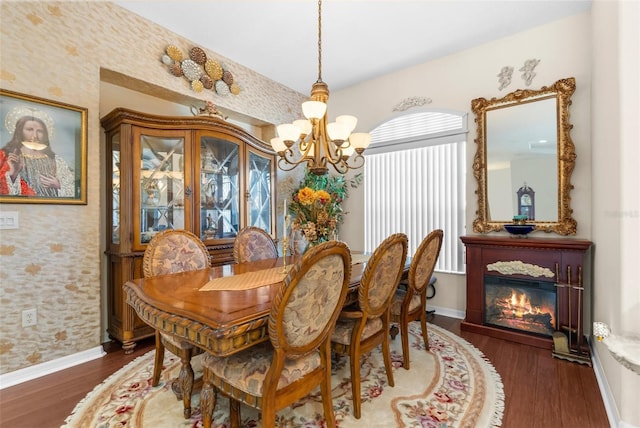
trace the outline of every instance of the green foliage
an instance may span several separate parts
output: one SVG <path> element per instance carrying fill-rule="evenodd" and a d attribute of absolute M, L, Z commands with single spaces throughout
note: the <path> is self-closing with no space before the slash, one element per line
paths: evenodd
<path fill-rule="evenodd" d="M 319 176 L 307 171 L 298 188 L 293 192 L 288 210 L 293 219 L 293 229 L 302 231 L 308 242 L 314 244 L 332 239 L 338 225 L 343 222 L 345 213 L 341 205 L 348 196 L 348 187 L 357 188 L 363 180 L 362 173 L 358 173 L 351 180 L 345 180 L 343 175 L 333 176 L 328 174 Z"/>

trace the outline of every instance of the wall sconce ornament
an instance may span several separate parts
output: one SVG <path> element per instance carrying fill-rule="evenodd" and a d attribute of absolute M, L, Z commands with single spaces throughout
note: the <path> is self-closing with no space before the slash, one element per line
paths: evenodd
<path fill-rule="evenodd" d="M 393 107 L 392 111 L 405 111 L 410 108 L 423 106 L 432 102 L 432 99 L 427 97 L 413 96 L 415 97 L 409 97 L 404 99 L 399 103 Z"/>
<path fill-rule="evenodd" d="M 540 60 L 536 59 L 530 59 L 525 62 L 524 66 L 519 69 L 519 71 L 523 72 L 522 77 L 525 82 L 526 86 L 529 86 L 532 82 L 533 78 L 537 75 L 534 71 L 535 67 L 539 64 Z"/>
<path fill-rule="evenodd" d="M 174 45 L 168 45 L 162 57 L 163 64 L 167 65 L 170 73 L 177 77 L 184 77 L 189 81 L 194 92 L 201 92 L 205 89 L 214 90 L 218 95 L 225 96 L 229 94 L 237 95 L 241 92 L 241 88 L 234 80 L 233 74 L 229 70 L 225 70 L 222 64 L 218 61 L 207 57 L 206 53 L 202 48 L 196 47 L 191 48 L 189 52 L 189 58 L 185 58 L 182 51 Z"/>
<path fill-rule="evenodd" d="M 514 69 L 513 67 L 508 66 L 504 66 L 501 70 L 499 74 L 497 76 L 500 84 L 498 88 L 500 90 L 501 90 L 507 87 L 511 82 L 512 76 Z"/>

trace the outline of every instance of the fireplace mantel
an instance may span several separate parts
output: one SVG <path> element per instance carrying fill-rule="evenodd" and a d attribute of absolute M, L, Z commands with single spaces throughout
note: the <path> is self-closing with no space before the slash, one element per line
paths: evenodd
<path fill-rule="evenodd" d="M 589 350 L 583 336 L 589 335 L 591 319 L 591 241 L 573 239 L 517 238 L 498 236 L 474 235 L 460 237 L 466 247 L 467 282 L 466 299 L 466 316 L 461 325 L 461 329 L 547 349 L 554 349 L 554 338 L 501 328 L 485 324 L 484 280 L 486 275 L 523 279 L 532 279 L 552 281 L 558 290 L 558 326 L 564 328 L 571 352 L 583 353 Z"/>

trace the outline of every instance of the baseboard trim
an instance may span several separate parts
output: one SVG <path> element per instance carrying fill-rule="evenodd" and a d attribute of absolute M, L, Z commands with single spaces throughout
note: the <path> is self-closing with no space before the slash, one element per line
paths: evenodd
<path fill-rule="evenodd" d="M 102 346 L 97 347 L 50 361 L 28 367 L 4 374 L 0 375 L 0 389 L 6 388 L 50 374 L 96 359 L 100 358 L 106 354 Z"/>
<path fill-rule="evenodd" d="M 427 304 L 427 311 L 435 310 L 436 314 L 458 319 L 465 319 L 465 311 L 462 311 L 449 308 L 434 306 Z"/>
<path fill-rule="evenodd" d="M 593 344 L 589 341 L 592 362 L 594 371 L 608 418 L 611 427 L 616 427 L 620 428 L 625 427 L 631 428 L 631 426 L 627 425 L 623 422 L 621 423 L 620 418 L 615 401 L 605 376 L 603 368 L 598 355 Z"/>

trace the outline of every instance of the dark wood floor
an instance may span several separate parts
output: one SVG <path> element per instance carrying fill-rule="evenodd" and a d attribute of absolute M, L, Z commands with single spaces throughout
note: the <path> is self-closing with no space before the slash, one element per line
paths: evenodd
<path fill-rule="evenodd" d="M 553 358 L 550 351 L 467 332 L 460 332 L 460 320 L 434 315 L 429 321 L 461 336 L 478 348 L 493 364 L 503 380 L 505 396 L 505 409 L 502 426 L 506 428 L 603 428 L 610 427 L 593 369 L 587 366 Z M 42 428 L 60 427 L 77 403 L 98 384 L 125 364 L 153 348 L 152 339 L 138 344 L 133 354 L 125 355 L 118 345 L 110 344 L 104 346 L 108 354 L 102 358 L 31 381 L 0 390 L 0 427 Z"/>

